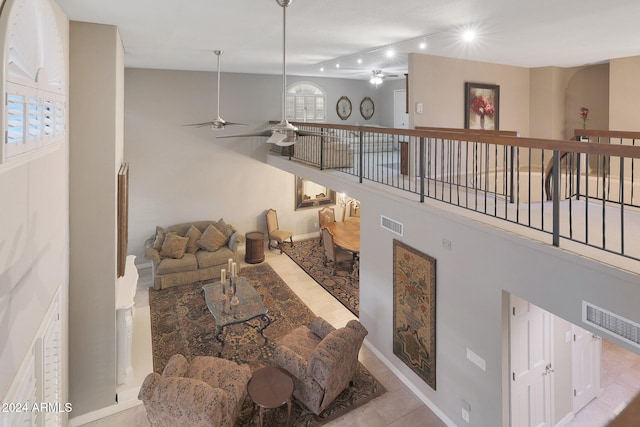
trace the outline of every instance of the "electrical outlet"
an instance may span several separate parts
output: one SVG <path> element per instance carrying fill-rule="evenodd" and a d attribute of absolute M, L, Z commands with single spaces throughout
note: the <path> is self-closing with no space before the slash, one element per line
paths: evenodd
<path fill-rule="evenodd" d="M 465 422 L 469 423 L 470 422 L 469 417 L 469 412 L 464 409 L 464 408 L 461 410 L 462 414 L 462 418 Z"/>
<path fill-rule="evenodd" d="M 316 228 L 318 228 L 318 224 L 316 221 L 314 224 L 315 229 Z"/>
<path fill-rule="evenodd" d="M 468 423 L 470 422 L 470 418 L 471 406 L 467 401 L 463 400 L 462 401 L 461 408 L 461 412 L 463 420 Z"/>

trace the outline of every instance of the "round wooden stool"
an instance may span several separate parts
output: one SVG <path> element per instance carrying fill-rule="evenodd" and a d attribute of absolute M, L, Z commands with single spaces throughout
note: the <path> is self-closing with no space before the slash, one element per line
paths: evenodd
<path fill-rule="evenodd" d="M 245 254 L 245 262 L 252 264 L 260 263 L 265 260 L 264 247 L 264 234 L 260 232 L 255 231 L 255 232 L 246 233 L 245 237 L 246 241 Z"/>

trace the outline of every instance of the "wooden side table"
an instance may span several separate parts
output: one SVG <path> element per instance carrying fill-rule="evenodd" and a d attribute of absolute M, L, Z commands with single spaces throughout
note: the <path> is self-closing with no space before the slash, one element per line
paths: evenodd
<path fill-rule="evenodd" d="M 245 262 L 252 264 L 262 263 L 265 259 L 264 248 L 264 234 L 260 232 L 255 231 L 253 232 L 246 233 L 245 237 L 246 241 L 245 252 Z"/>
<path fill-rule="evenodd" d="M 293 380 L 283 369 L 271 366 L 267 366 L 259 369 L 254 372 L 247 386 L 248 393 L 255 405 L 259 406 L 259 426 L 264 426 L 264 410 L 277 408 L 287 403 L 287 426 L 290 426 L 291 408 L 292 403 L 291 399 L 294 389 Z"/>

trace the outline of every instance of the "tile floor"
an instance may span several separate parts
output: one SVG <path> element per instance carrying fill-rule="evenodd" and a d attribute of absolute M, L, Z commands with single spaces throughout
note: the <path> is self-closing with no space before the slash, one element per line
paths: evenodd
<path fill-rule="evenodd" d="M 428 427 L 445 426 L 443 422 L 424 404 L 367 348 L 363 347 L 359 359 L 385 386 L 388 392 L 359 408 L 332 422 L 328 426 L 406 427 L 415 426 Z M 600 427 L 606 424 L 640 388 L 640 356 L 603 341 L 603 354 L 602 385 L 606 392 L 583 409 L 568 426 L 572 427 Z M 355 316 L 319 286 L 287 256 L 266 250 L 266 260 L 309 307 L 313 311 L 337 327 L 342 327 Z M 132 383 L 140 385 L 146 374 L 152 370 L 148 300 L 148 288 L 151 284 L 150 269 L 141 269 L 136 300 L 136 311 L 134 321 L 134 361 L 135 377 Z M 92 427 L 149 426 L 143 405 L 137 406 L 84 425 Z"/>

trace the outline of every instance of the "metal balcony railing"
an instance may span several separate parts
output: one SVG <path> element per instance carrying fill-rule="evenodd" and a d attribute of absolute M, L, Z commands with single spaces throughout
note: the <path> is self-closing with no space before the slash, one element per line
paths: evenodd
<path fill-rule="evenodd" d="M 640 160 L 640 147 L 636 147 L 636 140 L 640 141 L 640 132 L 587 131 L 576 130 L 577 141 L 519 138 L 515 132 L 436 128 L 421 128 L 413 130 L 357 126 L 301 123 L 295 123 L 300 129 L 321 131 L 324 136 L 302 137 L 289 153 L 290 159 L 323 169 L 332 169 L 358 177 L 359 182 L 372 181 L 414 194 L 422 202 L 428 198 L 551 234 L 553 245 L 559 246 L 561 237 L 640 261 L 640 239 L 626 238 L 640 231 L 640 204 L 635 172 Z"/>

